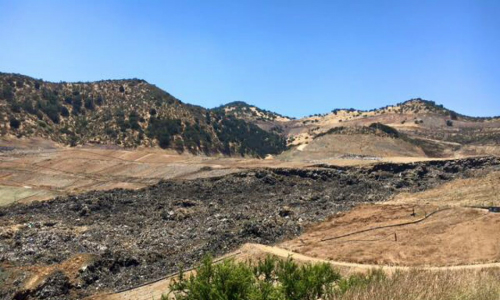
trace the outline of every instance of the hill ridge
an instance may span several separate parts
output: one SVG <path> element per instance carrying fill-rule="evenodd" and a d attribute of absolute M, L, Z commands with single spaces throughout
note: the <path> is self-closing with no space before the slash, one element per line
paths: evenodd
<path fill-rule="evenodd" d="M 132 147 L 140 146 L 169 148 L 179 152 L 188 151 L 195 154 L 249 155 L 263 157 L 269 154 L 277 154 L 285 149 L 285 140 L 276 134 L 267 132 L 253 124 L 226 115 L 222 112 L 213 112 L 202 107 L 184 103 L 167 92 L 143 80 L 106 80 L 84 83 L 48 82 L 23 75 L 0 73 L 0 117 L 3 121 L 0 125 L 0 136 L 13 135 L 20 137 L 41 137 L 50 139 L 63 144 L 72 145 L 91 143 L 98 144 L 111 144 Z"/>

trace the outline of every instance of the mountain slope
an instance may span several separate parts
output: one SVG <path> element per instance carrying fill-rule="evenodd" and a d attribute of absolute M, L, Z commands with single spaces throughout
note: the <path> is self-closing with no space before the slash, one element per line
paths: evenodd
<path fill-rule="evenodd" d="M 498 148 L 500 144 L 500 121 L 499 117 L 485 118 L 471 117 L 459 114 L 431 101 L 419 99 L 413 99 L 398 104 L 368 111 L 364 111 L 352 109 L 337 109 L 328 114 L 312 116 L 291 122 L 285 125 L 289 145 L 298 147 L 299 151 L 311 147 L 309 151 L 297 155 L 304 157 L 309 157 L 309 152 L 314 149 L 325 149 L 324 155 L 336 153 L 334 149 L 342 149 L 344 154 L 358 154 L 387 156 L 391 152 L 379 151 L 390 145 L 400 145 L 396 147 L 390 146 L 399 156 L 406 156 L 409 147 L 408 143 L 419 148 L 414 153 L 423 152 L 428 157 L 449 157 L 469 155 L 498 154 Z M 368 130 L 362 130 L 374 124 L 381 124 L 398 133 L 391 137 L 380 139 Z M 363 136 L 373 136 L 369 142 L 359 143 Z M 320 139 L 314 139 L 328 133 L 332 133 Z M 392 141 L 397 138 L 401 141 Z M 342 127 L 346 129 L 339 131 Z"/>
<path fill-rule="evenodd" d="M 255 118 L 248 114 L 251 106 L 244 103 L 231 103 L 221 107 L 227 111 L 233 112 L 234 116 L 253 123 L 266 130 L 276 132 L 287 138 L 288 146 L 297 146 L 299 151 L 303 150 L 307 147 L 312 148 L 298 156 L 310 156 L 309 152 L 314 151 L 314 156 L 341 154 L 337 150 L 343 149 L 343 154 L 371 155 L 396 153 L 405 157 L 410 148 L 413 156 L 423 152 L 427 157 L 448 157 L 465 155 L 494 154 L 500 153 L 498 147 L 500 143 L 500 117 L 483 118 L 466 116 L 453 111 L 431 101 L 416 98 L 400 103 L 377 109 L 368 110 L 344 109 L 335 109 L 326 114 L 318 114 L 296 120 L 290 119 L 282 119 L 278 122 L 271 119 Z M 376 137 L 371 130 L 364 130 L 373 124 L 383 124 L 402 134 L 390 137 Z M 315 138 L 327 133 L 335 133 L 317 140 Z M 385 151 L 386 146 L 395 151 Z M 363 139 L 371 142 L 358 143 Z M 344 128 L 341 133 L 334 130 Z M 398 138 L 402 141 L 392 141 Z M 402 146 L 399 150 L 397 145 Z"/>
<path fill-rule="evenodd" d="M 262 109 L 242 101 L 234 101 L 236 102 L 231 102 L 212 109 L 213 112 L 220 113 L 254 124 L 267 131 L 270 132 L 282 135 L 284 131 L 283 125 L 293 120 L 293 118 L 286 117 L 277 113 Z"/>
<path fill-rule="evenodd" d="M 163 148 L 173 148 L 180 152 L 187 150 L 193 153 L 217 154 L 248 154 L 262 157 L 268 154 L 277 154 L 285 149 L 285 142 L 280 136 L 264 131 L 255 125 L 236 118 L 219 111 L 213 111 L 184 103 L 164 91 L 142 80 L 112 80 L 84 83 L 51 83 L 21 75 L 0 73 L 0 117 L 3 121 L 0 125 L 0 135 L 15 135 L 19 137 L 44 137 L 60 143 L 72 145 L 89 143 L 122 145 L 126 147 L 145 146 L 159 146 Z"/>

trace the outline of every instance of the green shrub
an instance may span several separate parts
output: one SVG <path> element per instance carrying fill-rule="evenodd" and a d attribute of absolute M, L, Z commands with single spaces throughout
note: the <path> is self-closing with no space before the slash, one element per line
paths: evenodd
<path fill-rule="evenodd" d="M 217 299 L 238 300 L 242 299 L 257 300 L 309 300 L 324 299 L 333 295 L 336 285 L 342 277 L 327 263 L 299 265 L 290 258 L 282 261 L 269 256 L 265 260 L 259 260 L 257 264 L 245 263 L 237 263 L 232 260 L 227 260 L 215 265 L 210 257 L 205 258 L 196 269 L 196 275 L 191 275 L 188 279 L 182 271 L 177 279 L 172 282 L 170 289 L 176 300 L 208 300 Z M 161 299 L 168 299 L 167 295 Z"/>
<path fill-rule="evenodd" d="M 47 123 L 42 120 L 38 120 L 37 122 L 38 126 L 43 127 L 41 128 L 45 128 L 47 127 Z"/>

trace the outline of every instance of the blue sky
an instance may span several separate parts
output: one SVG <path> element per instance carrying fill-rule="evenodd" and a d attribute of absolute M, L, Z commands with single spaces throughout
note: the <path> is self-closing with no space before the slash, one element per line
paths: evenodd
<path fill-rule="evenodd" d="M 19 73 L 52 81 L 90 81 L 104 79 L 141 78 L 162 88 L 185 102 L 210 107 L 233 101 L 243 101 L 287 115 L 298 117 L 316 113 L 323 113 L 339 107 L 370 109 L 418 97 L 433 100 L 459 112 L 479 116 L 500 115 L 500 1 L 477 0 L 471 1 L 382 0 L 306 1 L 287 0 L 175 1 L 49 1 L 0 1 L 0 71 Z"/>

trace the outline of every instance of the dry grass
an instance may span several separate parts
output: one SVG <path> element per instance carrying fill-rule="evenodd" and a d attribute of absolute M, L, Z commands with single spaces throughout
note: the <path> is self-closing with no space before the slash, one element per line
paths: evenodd
<path fill-rule="evenodd" d="M 433 189 L 417 193 L 401 193 L 397 195 L 390 201 L 383 204 L 429 204 L 441 206 L 500 206 L 500 199 L 498 196 L 500 193 L 500 172 L 491 172 L 487 174 L 481 174 L 477 177 L 473 178 L 455 180 Z"/>
<path fill-rule="evenodd" d="M 473 271 L 455 271 L 437 272 L 414 270 L 407 272 L 398 272 L 387 278 L 382 280 L 372 282 L 368 284 L 351 288 L 344 294 L 333 297 L 339 300 L 449 300 L 496 300 L 500 299 L 500 269 L 489 269 L 491 270 Z"/>

